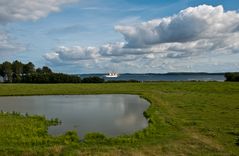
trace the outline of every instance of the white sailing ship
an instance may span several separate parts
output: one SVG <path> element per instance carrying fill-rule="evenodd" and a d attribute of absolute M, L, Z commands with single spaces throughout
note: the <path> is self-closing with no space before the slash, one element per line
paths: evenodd
<path fill-rule="evenodd" d="M 120 75 L 118 73 L 114 72 L 109 72 L 107 76 L 106 74 L 105 77 L 112 78 L 116 78 Z"/>

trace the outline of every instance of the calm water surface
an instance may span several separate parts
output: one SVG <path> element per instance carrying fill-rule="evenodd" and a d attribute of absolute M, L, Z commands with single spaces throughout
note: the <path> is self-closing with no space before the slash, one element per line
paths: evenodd
<path fill-rule="evenodd" d="M 225 79 L 224 74 L 185 74 L 121 74 L 119 77 L 115 78 L 109 78 L 105 77 L 105 74 L 80 74 L 82 75 L 78 75 L 82 78 L 93 76 L 97 76 L 102 78 L 106 80 L 130 80 L 147 81 L 194 81 L 192 80 L 199 81 L 224 81 Z"/>
<path fill-rule="evenodd" d="M 49 127 L 48 132 L 53 135 L 59 135 L 64 133 L 69 130 L 77 130 L 79 136 L 83 136 L 87 133 L 92 132 L 100 132 L 106 135 L 111 136 L 115 136 L 123 134 L 130 134 L 136 131 L 147 127 L 147 121 L 143 115 L 143 112 L 148 108 L 149 104 L 146 100 L 139 97 L 135 95 L 71 95 L 67 96 L 24 96 L 4 97 L 0 97 L 0 110 L 12 112 L 10 111 L 32 114 L 44 115 L 48 118 L 57 118 L 61 120 L 62 124 L 58 126 L 53 126 Z"/>

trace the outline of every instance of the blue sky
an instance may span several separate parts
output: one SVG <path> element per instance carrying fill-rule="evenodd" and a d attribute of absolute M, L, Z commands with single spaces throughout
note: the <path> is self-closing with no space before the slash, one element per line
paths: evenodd
<path fill-rule="evenodd" d="M 148 72 L 195 72 L 199 71 L 212 72 L 238 71 L 239 67 L 238 57 L 239 59 L 239 5 L 238 0 L 129 0 L 60 0 L 56 2 L 53 0 L 46 0 L 45 4 L 38 0 L 33 1 L 27 0 L 21 0 L 17 1 L 9 0 L 1 0 L 0 11 L 0 62 L 18 60 L 25 62 L 31 61 L 38 66 L 46 65 L 51 67 L 54 71 L 70 73 L 97 73 L 106 72 L 113 70 L 120 72 L 143 73 Z"/>

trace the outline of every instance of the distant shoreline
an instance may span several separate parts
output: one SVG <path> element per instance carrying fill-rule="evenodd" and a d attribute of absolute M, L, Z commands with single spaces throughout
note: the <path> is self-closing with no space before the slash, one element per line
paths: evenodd
<path fill-rule="evenodd" d="M 109 78 L 104 75 L 108 75 L 104 73 L 88 74 L 79 74 L 78 76 L 82 78 L 91 77 L 98 77 L 102 78 L 106 81 L 127 81 L 134 80 L 147 82 L 145 81 L 221 81 L 225 81 L 225 74 L 223 73 L 210 73 L 200 72 L 196 73 L 190 72 L 192 73 L 186 72 L 179 72 L 177 73 L 140 73 L 136 74 L 132 73 L 122 73 L 116 78 Z"/>
<path fill-rule="evenodd" d="M 127 75 L 125 74 L 130 75 L 223 75 L 226 73 L 215 73 L 199 72 L 171 72 L 167 73 L 119 73 L 122 75 Z M 82 73 L 80 74 L 73 74 L 76 75 L 103 75 L 108 73 Z"/>

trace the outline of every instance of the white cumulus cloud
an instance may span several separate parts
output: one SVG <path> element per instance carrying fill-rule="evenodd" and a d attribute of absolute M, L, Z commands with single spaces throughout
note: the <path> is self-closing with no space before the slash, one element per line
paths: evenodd
<path fill-rule="evenodd" d="M 60 6 L 64 4 L 71 3 L 76 1 L 78 0 L 1 0 L 0 3 L 0 23 L 5 23 L 17 21 L 36 20 L 38 20 L 40 18 L 45 17 L 51 12 L 56 12 L 60 10 Z"/>
<path fill-rule="evenodd" d="M 141 23 L 118 25 L 115 26 L 115 30 L 120 33 L 121 33 L 125 41 L 123 42 L 112 43 L 103 45 L 97 48 L 95 46 L 93 52 L 87 48 L 80 48 L 81 50 L 70 48 L 64 52 L 56 50 L 49 54 L 45 55 L 45 58 L 52 63 L 56 58 L 47 57 L 47 55 L 53 55 L 62 62 L 72 60 L 79 60 L 86 59 L 97 60 L 98 65 L 103 64 L 109 65 L 111 63 L 117 63 L 122 68 L 125 64 L 132 67 L 132 69 L 138 67 L 145 70 L 151 68 L 159 69 L 159 66 L 166 68 L 166 65 L 169 70 L 176 66 L 168 63 L 176 59 L 181 60 L 180 64 L 177 68 L 188 68 L 188 69 L 194 66 L 187 63 L 191 62 L 197 65 L 197 61 L 192 62 L 191 60 L 195 60 L 213 55 L 215 57 L 223 55 L 229 55 L 239 53 L 239 13 L 236 11 L 225 11 L 222 5 L 217 6 L 202 5 L 195 7 L 190 7 L 172 16 L 153 20 Z"/>
<path fill-rule="evenodd" d="M 44 58 L 49 61 L 55 63 L 67 63 L 69 64 L 77 62 L 84 60 L 88 60 L 97 59 L 97 58 L 99 55 L 99 49 L 94 47 L 90 47 L 84 48 L 79 46 L 67 47 L 62 46 L 58 48 L 53 52 L 48 53 L 44 55 Z"/>
<path fill-rule="evenodd" d="M 6 23 L 32 20 L 34 21 L 47 16 L 49 13 L 54 12 L 60 11 L 60 7 L 65 4 L 69 3 L 73 3 L 79 0 L 0 0 L 0 24 L 4 27 Z M 7 55 L 9 53 L 13 52 L 22 51 L 26 49 L 21 44 L 17 43 L 12 39 L 8 36 L 10 32 L 6 33 L 3 29 L 1 32 L 0 30 L 0 53 L 3 54 Z"/>
<path fill-rule="evenodd" d="M 225 12 L 222 6 L 215 7 L 206 5 L 201 5 L 197 7 L 191 7 L 181 11 L 177 14 L 172 16 L 160 19 L 156 19 L 136 25 L 132 26 L 124 26 L 118 25 L 114 28 L 122 34 L 127 42 L 127 46 L 132 47 L 140 47 L 149 46 L 155 44 L 163 43 L 182 42 L 190 42 L 195 40 L 204 39 L 208 39 L 217 37 L 221 37 L 229 33 L 233 33 L 238 30 L 239 24 L 239 14 L 235 11 L 229 11 Z"/>

